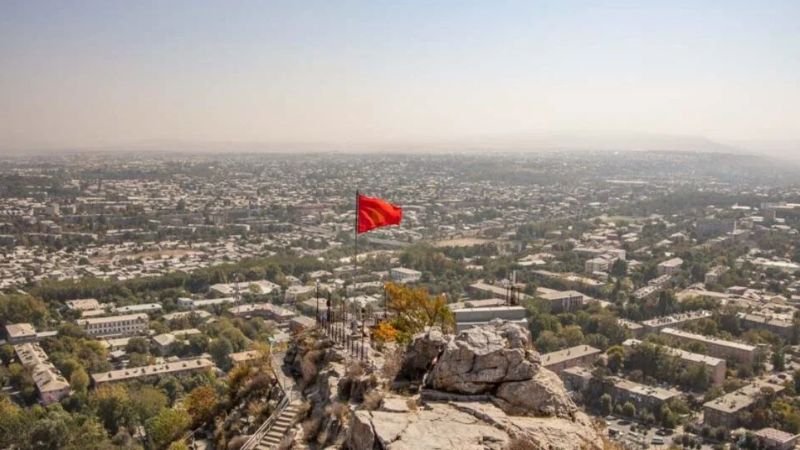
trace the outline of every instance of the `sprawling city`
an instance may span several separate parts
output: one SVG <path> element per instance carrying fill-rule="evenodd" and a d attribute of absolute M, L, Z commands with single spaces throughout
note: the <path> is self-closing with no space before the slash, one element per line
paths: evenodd
<path fill-rule="evenodd" d="M 800 450 L 800 0 L 639 0 L 343 0 L 0 0 L 0 450 Z"/>
<path fill-rule="evenodd" d="M 494 154 L 493 155 L 241 154 L 219 156 L 179 154 L 74 154 L 4 158 L 0 172 L 0 315 L 6 336 L 1 348 L 0 445 L 5 448 L 387 448 L 794 448 L 800 429 L 800 189 L 796 166 L 760 157 L 672 152 Z M 402 223 L 355 234 L 356 190 L 402 208 Z"/>

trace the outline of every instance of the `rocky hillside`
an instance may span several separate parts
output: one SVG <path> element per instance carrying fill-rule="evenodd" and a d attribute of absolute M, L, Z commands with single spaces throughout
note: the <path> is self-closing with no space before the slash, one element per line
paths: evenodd
<path fill-rule="evenodd" d="M 345 448 L 355 450 L 392 449 L 603 449 L 603 442 L 587 416 L 578 409 L 568 396 L 560 379 L 553 373 L 541 367 L 539 356 L 532 348 L 528 331 L 518 325 L 498 321 L 449 336 L 434 328 L 415 336 L 407 348 L 387 349 L 382 353 L 374 353 L 371 364 L 360 364 L 315 331 L 300 336 L 287 354 L 286 361 L 300 381 L 308 406 L 308 411 L 291 444 L 293 448 Z"/>

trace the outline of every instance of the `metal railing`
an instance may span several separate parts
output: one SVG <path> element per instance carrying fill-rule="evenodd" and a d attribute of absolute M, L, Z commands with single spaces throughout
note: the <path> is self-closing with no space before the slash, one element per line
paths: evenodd
<path fill-rule="evenodd" d="M 288 406 L 290 402 L 290 396 L 287 392 L 282 390 L 282 397 L 275 409 L 268 419 L 251 435 L 241 448 L 241 450 L 253 450 L 269 432 L 271 428 L 277 420 L 278 418 Z"/>
<path fill-rule="evenodd" d="M 366 362 L 370 361 L 370 354 L 371 345 L 363 336 L 356 337 L 349 331 L 344 321 L 336 322 L 329 322 L 322 319 L 318 325 L 319 329 L 325 333 L 335 343 L 342 346 L 347 353 L 354 357 Z"/>

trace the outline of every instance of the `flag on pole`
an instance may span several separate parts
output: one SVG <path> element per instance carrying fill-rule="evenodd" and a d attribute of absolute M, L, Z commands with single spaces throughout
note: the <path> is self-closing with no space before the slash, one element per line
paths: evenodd
<path fill-rule="evenodd" d="M 359 194 L 357 204 L 357 233 L 364 233 L 373 229 L 386 226 L 400 224 L 402 217 L 402 208 L 379 198 L 370 197 Z"/>

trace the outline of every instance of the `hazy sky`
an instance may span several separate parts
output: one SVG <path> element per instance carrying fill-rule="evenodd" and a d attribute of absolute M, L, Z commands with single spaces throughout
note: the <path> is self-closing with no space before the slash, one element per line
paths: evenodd
<path fill-rule="evenodd" d="M 0 0 L 0 149 L 114 145 L 157 140 L 272 142 L 377 142 L 467 139 L 475 136 L 538 133 L 604 132 L 700 135 L 717 140 L 761 139 L 800 140 L 800 1 L 631 1 L 627 2 L 447 1 L 244 1 Z"/>

